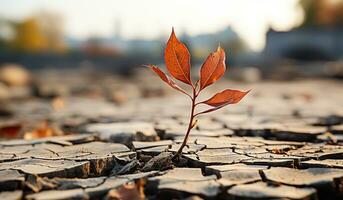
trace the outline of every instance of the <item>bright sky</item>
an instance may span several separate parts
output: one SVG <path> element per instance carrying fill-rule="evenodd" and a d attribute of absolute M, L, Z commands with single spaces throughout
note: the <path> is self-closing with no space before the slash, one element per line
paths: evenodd
<path fill-rule="evenodd" d="M 159 37 L 162 35 L 167 36 L 171 30 L 172 25 L 175 27 L 176 33 L 186 31 L 191 35 L 218 31 L 229 25 L 255 50 L 260 50 L 264 47 L 265 41 L 265 33 L 269 26 L 279 30 L 287 30 L 300 23 L 303 18 L 303 14 L 301 10 L 297 5 L 299 0 L 168 0 L 60 0 L 0 0 L 0 16 L 12 19 L 21 19 L 35 14 L 40 11 L 51 11 L 61 14 L 64 20 L 64 28 L 66 35 L 83 39 L 92 36 L 110 36 L 114 34 L 116 21 L 120 21 L 121 27 L 121 33 L 124 38 L 150 38 Z"/>

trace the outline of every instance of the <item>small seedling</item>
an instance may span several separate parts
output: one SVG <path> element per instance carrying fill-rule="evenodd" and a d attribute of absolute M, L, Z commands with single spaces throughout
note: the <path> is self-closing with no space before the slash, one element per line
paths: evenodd
<path fill-rule="evenodd" d="M 166 74 L 157 67 L 153 65 L 147 65 L 152 70 L 165 82 L 173 88 L 186 95 L 190 98 L 192 102 L 189 122 L 187 130 L 182 144 L 174 156 L 174 158 L 178 157 L 182 152 L 183 149 L 186 145 L 191 129 L 195 126 L 196 122 L 195 117 L 207 113 L 212 112 L 230 104 L 237 104 L 249 91 L 244 92 L 242 91 L 227 89 L 216 94 L 207 100 L 198 102 L 196 100 L 200 93 L 208 86 L 212 84 L 221 78 L 225 72 L 226 68 L 225 61 L 225 51 L 219 46 L 217 50 L 209 55 L 203 64 L 200 71 L 200 79 L 193 84 L 190 73 L 190 53 L 185 45 L 177 39 L 173 29 L 170 37 L 167 43 L 164 56 L 167 70 L 172 77 L 190 86 L 192 90 L 192 94 L 188 94 L 185 90 L 178 86 L 174 80 L 170 76 Z M 195 112 L 195 107 L 201 104 L 209 105 L 212 108 L 196 113 Z"/>

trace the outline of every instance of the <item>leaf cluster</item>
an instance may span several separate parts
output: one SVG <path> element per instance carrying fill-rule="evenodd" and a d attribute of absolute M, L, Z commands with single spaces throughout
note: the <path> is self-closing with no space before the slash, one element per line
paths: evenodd
<path fill-rule="evenodd" d="M 161 79 L 163 81 L 173 88 L 186 95 L 194 101 L 203 90 L 217 81 L 223 76 L 226 70 L 225 57 L 225 51 L 219 46 L 215 52 L 210 53 L 200 69 L 200 79 L 194 84 L 191 79 L 191 71 L 190 58 L 191 56 L 186 46 L 178 40 L 173 29 L 169 39 L 164 53 L 164 57 L 167 69 L 170 75 L 168 75 L 154 65 L 148 65 L 148 67 L 158 75 Z M 194 107 L 200 104 L 205 104 L 212 107 L 204 111 L 194 114 L 192 117 L 202 114 L 212 112 L 228 105 L 237 103 L 250 91 L 244 91 L 225 89 L 225 90 L 215 94 L 210 98 L 204 101 L 194 103 Z M 175 79 L 184 83 L 191 87 L 193 91 L 192 95 L 188 93 L 177 84 L 174 79 Z"/>

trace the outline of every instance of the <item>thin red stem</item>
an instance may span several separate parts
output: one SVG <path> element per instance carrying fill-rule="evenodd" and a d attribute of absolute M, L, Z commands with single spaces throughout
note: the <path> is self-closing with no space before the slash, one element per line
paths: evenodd
<path fill-rule="evenodd" d="M 194 113 L 194 117 L 197 117 L 198 115 L 205 114 L 207 112 L 203 111 L 195 114 Z"/>
<path fill-rule="evenodd" d="M 193 121 L 195 116 L 194 113 L 196 105 L 195 101 L 198 94 L 196 91 L 196 89 L 194 86 L 193 91 L 192 105 L 191 108 L 190 119 L 186 133 L 185 137 L 182 144 L 181 145 L 177 152 L 174 156 L 173 159 L 177 158 L 182 152 L 183 148 L 187 145 L 187 141 L 191 130 L 194 126 L 193 125 Z"/>

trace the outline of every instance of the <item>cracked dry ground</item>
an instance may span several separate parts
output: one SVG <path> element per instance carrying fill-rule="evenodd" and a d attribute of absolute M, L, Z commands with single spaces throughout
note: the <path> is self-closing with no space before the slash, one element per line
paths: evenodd
<path fill-rule="evenodd" d="M 175 163 L 171 162 L 170 155 L 177 150 L 182 140 L 186 126 L 189 102 L 178 95 L 168 95 L 158 98 L 141 98 L 118 105 L 99 98 L 69 97 L 64 99 L 65 106 L 56 110 L 52 109 L 50 100 L 37 98 L 7 103 L 7 114 L 2 114 L 0 127 L 2 131 L 23 123 L 29 126 L 32 121 L 47 119 L 51 126 L 57 126 L 66 133 L 74 134 L 27 140 L 20 139 L 0 141 L 0 199 L 140 199 L 285 199 L 343 199 L 343 96 L 340 82 L 326 81 L 300 81 L 291 83 L 260 83 L 248 86 L 236 84 L 237 88 L 253 88 L 253 92 L 240 104 L 200 118 L 197 127 L 192 131 L 191 136 L 180 160 Z"/>

